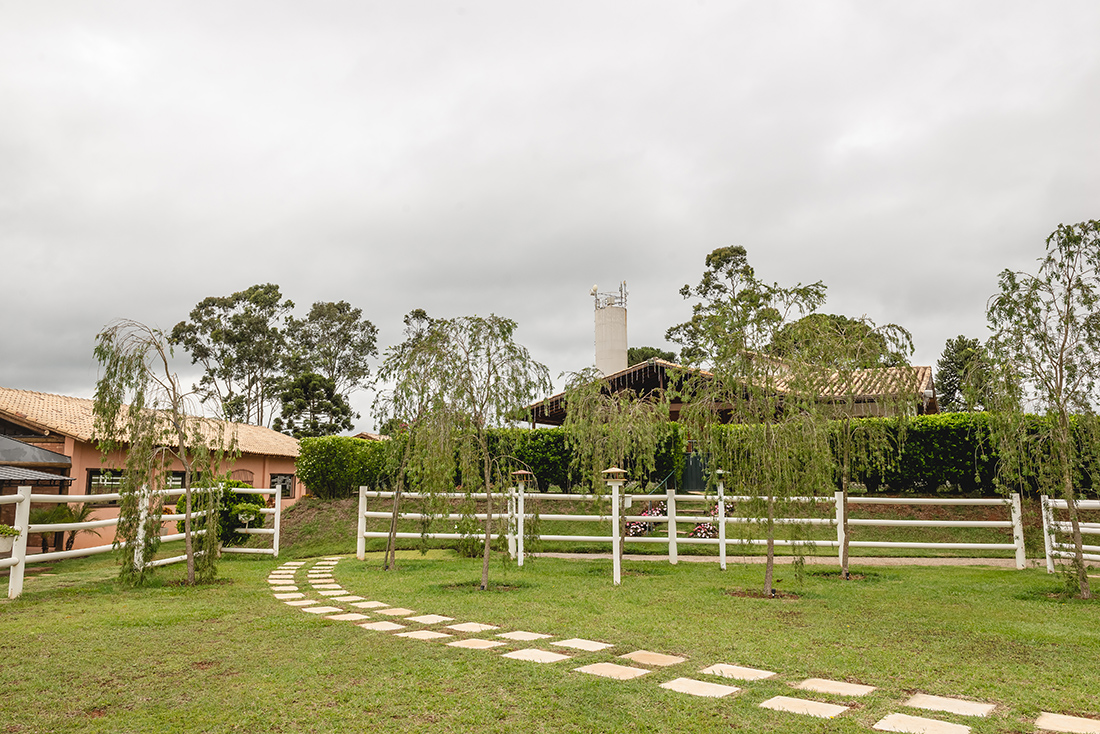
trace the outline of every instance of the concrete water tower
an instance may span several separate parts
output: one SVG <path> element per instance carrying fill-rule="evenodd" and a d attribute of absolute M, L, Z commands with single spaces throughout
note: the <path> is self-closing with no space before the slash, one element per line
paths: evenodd
<path fill-rule="evenodd" d="M 597 286 L 593 286 L 590 293 L 595 298 L 595 365 L 605 376 L 627 369 L 628 363 L 626 298 L 627 294 L 626 282 L 622 281 L 617 293 L 600 293 Z"/>

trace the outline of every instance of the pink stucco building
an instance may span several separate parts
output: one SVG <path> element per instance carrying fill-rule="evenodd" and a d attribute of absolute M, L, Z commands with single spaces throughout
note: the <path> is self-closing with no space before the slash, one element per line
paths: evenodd
<path fill-rule="evenodd" d="M 111 471 L 124 467 L 124 455 L 103 456 L 92 441 L 93 425 L 92 400 L 0 387 L 0 435 L 37 449 L 26 451 L 21 460 L 14 460 L 8 463 L 71 478 L 71 483 L 62 482 L 55 488 L 38 487 L 33 491 L 43 493 L 58 492 L 78 495 L 117 492 L 117 485 Z M 297 439 L 264 427 L 224 422 L 226 436 L 235 436 L 239 454 L 226 469 L 232 471 L 232 477 L 249 483 L 255 487 L 281 487 L 283 507 L 295 502 L 305 490 L 295 477 L 295 463 L 299 452 Z M 101 529 L 98 537 L 84 534 L 77 536 L 76 547 L 99 545 L 112 541 L 111 527 Z M 104 506 L 96 511 L 96 520 L 116 516 L 117 508 Z M 3 493 L 13 493 L 14 487 L 0 487 Z M 0 522 L 10 523 L 10 519 L 0 515 Z M 172 468 L 182 473 L 182 464 Z M 8 505 L 2 508 L 9 511 L 13 506 Z"/>

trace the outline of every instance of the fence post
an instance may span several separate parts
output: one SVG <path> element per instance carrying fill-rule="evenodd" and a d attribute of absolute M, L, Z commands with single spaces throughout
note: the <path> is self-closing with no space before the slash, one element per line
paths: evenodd
<path fill-rule="evenodd" d="M 274 509 L 275 509 L 274 522 L 273 551 L 273 557 L 278 559 L 280 547 L 282 492 L 282 487 L 273 487 Z"/>
<path fill-rule="evenodd" d="M 527 532 L 524 526 L 524 522 L 527 516 L 527 512 L 524 506 L 524 495 L 527 491 L 527 478 L 534 475 L 525 469 L 511 472 L 519 485 L 519 491 L 516 497 L 516 546 L 517 566 L 524 567 L 524 536 Z"/>
<path fill-rule="evenodd" d="M 834 492 L 834 499 L 836 507 L 836 518 L 838 549 L 838 563 L 843 564 L 843 548 L 845 536 L 844 533 L 843 514 L 844 510 L 843 491 L 838 490 Z"/>
<path fill-rule="evenodd" d="M 24 582 L 26 563 L 26 552 L 29 524 L 31 487 L 27 486 L 17 487 L 17 493 L 22 497 L 22 501 L 16 504 L 15 515 L 15 527 L 21 531 L 13 544 L 12 557 L 18 559 L 18 563 L 10 568 L 8 599 L 16 599 L 22 592 Z"/>
<path fill-rule="evenodd" d="M 676 533 L 676 510 L 675 489 L 668 489 L 666 492 L 666 514 L 668 518 L 667 526 L 668 536 L 668 553 L 669 563 L 673 565 L 678 564 L 677 531 Z"/>
<path fill-rule="evenodd" d="M 366 495 L 367 487 L 359 486 L 359 493 L 356 554 L 358 560 L 362 561 L 365 560 L 365 546 L 366 540 L 364 535 L 366 531 L 366 520 L 365 516 L 366 508 Z"/>
<path fill-rule="evenodd" d="M 1016 569 L 1021 570 L 1026 567 L 1026 555 L 1022 522 L 1022 510 L 1021 497 L 1019 493 L 1013 493 L 1011 496 L 1011 513 L 1013 528 L 1013 537 L 1016 548 Z"/>
<path fill-rule="evenodd" d="M 515 487 L 509 487 L 507 498 L 507 529 L 508 551 L 510 558 L 515 559 L 517 550 L 516 535 L 516 506 L 517 502 L 516 497 L 517 491 Z"/>
<path fill-rule="evenodd" d="M 619 501 L 620 497 L 620 488 L 624 485 L 626 471 L 613 466 L 603 472 L 608 485 L 612 490 L 612 523 L 613 585 L 621 585 L 621 551 L 622 543 L 619 525 L 620 521 Z"/>
<path fill-rule="evenodd" d="M 721 570 L 726 570 L 727 566 L 727 545 L 724 492 L 724 482 L 721 478 L 722 470 L 716 470 L 719 477 L 717 485 L 717 493 L 718 505 L 717 512 L 719 539 L 719 546 L 720 566 Z"/>
<path fill-rule="evenodd" d="M 1041 508 L 1043 520 L 1043 531 L 1045 554 L 1046 565 L 1048 573 L 1054 573 L 1055 570 L 1052 553 L 1053 549 L 1052 546 L 1054 538 L 1053 517 L 1053 512 L 1047 495 L 1041 495 Z"/>

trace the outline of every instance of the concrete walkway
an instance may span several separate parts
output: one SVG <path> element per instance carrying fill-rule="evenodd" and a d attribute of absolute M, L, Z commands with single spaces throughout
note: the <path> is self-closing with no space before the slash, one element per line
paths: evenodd
<path fill-rule="evenodd" d="M 333 574 L 341 558 L 333 556 L 311 562 L 286 562 L 270 573 L 267 580 L 274 598 L 300 610 L 336 622 L 351 622 L 368 631 L 452 647 L 493 652 L 505 658 L 547 665 L 571 661 L 575 672 L 623 681 L 652 676 L 660 687 L 691 696 L 718 698 L 732 696 L 757 681 L 775 678 L 779 673 L 727 662 L 711 662 L 700 668 L 685 657 L 647 650 L 621 651 L 630 648 L 611 642 L 555 635 L 546 631 L 505 630 L 484 621 L 457 621 L 453 618 L 364 597 L 344 590 Z M 970 726 L 933 717 L 946 714 L 964 720 L 988 717 L 999 704 L 953 697 L 917 693 L 896 705 L 911 712 L 893 712 L 872 725 L 874 730 L 915 734 L 970 734 Z M 844 714 L 877 687 L 836 680 L 813 678 L 789 681 L 792 695 L 775 696 L 760 703 L 760 707 L 799 716 L 833 718 Z M 1077 734 L 1100 734 L 1100 719 L 1041 712 L 1034 725 L 1041 730 Z M 949 565 L 989 565 L 990 559 L 860 559 L 854 565 L 889 565 L 865 561 L 915 561 L 903 565 L 922 565 L 929 561 L 967 561 Z M 627 556 L 639 560 L 668 560 L 665 556 Z M 687 561 L 714 561 L 707 557 L 683 557 Z M 571 554 L 543 554 L 549 557 L 575 557 Z M 829 696 L 830 702 L 816 700 L 815 696 Z M 676 677 L 658 674 L 667 669 Z"/>

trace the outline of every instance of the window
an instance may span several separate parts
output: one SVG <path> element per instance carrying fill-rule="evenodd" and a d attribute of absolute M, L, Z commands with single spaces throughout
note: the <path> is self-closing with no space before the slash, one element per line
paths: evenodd
<path fill-rule="evenodd" d="M 102 494 L 115 494 L 121 492 L 121 470 L 88 470 L 87 494 L 91 495 Z M 165 481 L 166 489 L 182 489 L 185 473 L 181 471 L 170 472 Z M 101 506 L 117 506 L 117 502 L 95 503 Z M 174 498 L 168 498 L 166 503 L 170 504 L 174 503 Z"/>
<path fill-rule="evenodd" d="M 280 495 L 282 499 L 294 499 L 294 474 L 271 474 L 270 488 L 281 488 Z"/>

